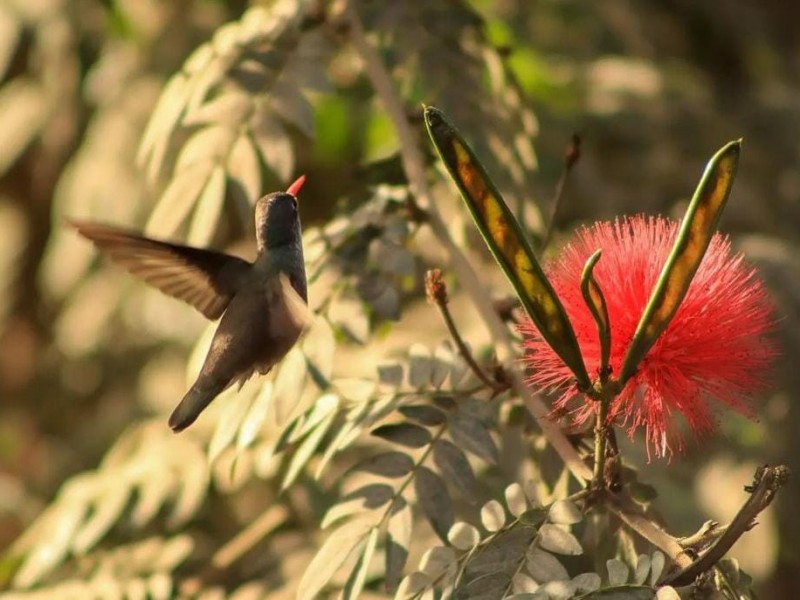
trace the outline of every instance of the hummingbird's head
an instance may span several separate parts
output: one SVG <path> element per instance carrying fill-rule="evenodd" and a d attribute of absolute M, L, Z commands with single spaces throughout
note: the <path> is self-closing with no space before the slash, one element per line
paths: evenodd
<path fill-rule="evenodd" d="M 256 204 L 255 215 L 256 234 L 259 251 L 290 244 L 299 239 L 301 231 L 296 195 L 302 185 L 304 177 L 303 176 L 289 187 L 288 191 L 271 193 L 259 199 Z"/>

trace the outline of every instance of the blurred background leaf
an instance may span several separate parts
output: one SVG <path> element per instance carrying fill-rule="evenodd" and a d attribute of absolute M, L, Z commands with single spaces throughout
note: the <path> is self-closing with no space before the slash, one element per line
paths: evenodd
<path fill-rule="evenodd" d="M 428 228 L 415 217 L 393 126 L 339 20 L 337 2 L 313 1 L 7 0 L 0 4 L 0 544 L 0 585 L 58 597 L 284 598 L 295 592 L 306 567 L 330 533 L 317 527 L 326 512 L 338 528 L 389 489 L 388 538 L 369 529 L 339 575 L 331 573 L 331 586 L 381 597 L 384 567 L 400 587 L 428 586 L 432 572 L 488 540 L 480 510 L 489 500 L 502 501 L 508 528 L 523 499 L 506 488 L 523 484 L 530 507 L 566 494 L 568 480 L 558 459 L 511 399 L 464 393 L 477 382 L 447 343 L 435 310 L 423 301 L 422 275 L 428 266 L 445 266 L 446 255 Z M 702 163 L 725 140 L 744 137 L 742 163 L 721 227 L 762 271 L 778 306 L 784 356 L 800 353 L 800 119 L 800 38 L 795 34 L 800 9 L 787 2 L 658 3 L 416 0 L 392 3 L 352 0 L 357 13 L 399 89 L 429 166 L 436 203 L 494 299 L 511 294 L 425 146 L 420 102 L 439 105 L 474 145 L 525 229 L 540 235 L 571 133 L 583 135 L 582 160 L 569 178 L 556 229 L 557 245 L 581 222 L 639 212 L 682 215 Z M 62 227 L 63 217 L 95 219 L 252 256 L 252 202 L 303 172 L 309 177 L 300 198 L 314 326 L 272 379 L 257 379 L 219 399 L 189 433 L 176 438 L 166 429 L 165 416 L 182 395 L 209 342 L 211 329 L 192 311 L 128 278 Z M 621 438 L 622 452 L 640 472 L 630 477 L 660 491 L 653 505 L 676 534 L 691 534 L 709 516 L 725 522 L 737 510 L 754 464 L 787 462 L 798 471 L 800 412 L 793 400 L 800 376 L 785 360 L 755 422 L 720 415 L 723 434 L 690 447 L 670 463 L 647 463 L 639 446 Z M 799 489 L 794 483 L 732 551 L 763 597 L 798 596 Z M 612 549 L 591 537 L 613 523 L 586 519 L 573 530 L 581 546 L 598 560 L 561 556 L 532 561 L 554 589 L 593 592 L 611 579 L 606 559 L 624 559 L 631 585 L 639 585 L 638 549 L 620 528 Z M 407 465 L 405 458 L 353 471 L 352 466 L 388 451 L 420 462 L 428 480 L 445 481 L 453 512 L 418 510 L 432 504 L 425 488 L 396 494 L 391 476 L 349 503 L 347 494 Z M 479 317 L 453 280 L 450 306 L 463 334 L 488 370 L 495 356 Z M 368 434 L 374 428 L 402 422 L 443 434 L 429 446 L 412 450 Z M 714 574 L 717 588 L 744 594 L 750 580 L 729 561 Z M 533 594 L 529 568 L 511 586 Z M 504 581 L 469 578 L 471 586 L 509 584 Z M 495 503 L 487 520 L 494 529 L 502 521 Z"/>

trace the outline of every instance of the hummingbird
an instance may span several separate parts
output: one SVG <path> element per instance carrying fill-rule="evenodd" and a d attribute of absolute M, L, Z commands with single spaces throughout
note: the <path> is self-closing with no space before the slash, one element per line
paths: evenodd
<path fill-rule="evenodd" d="M 307 304 L 307 285 L 296 196 L 306 179 L 301 175 L 286 191 L 267 194 L 255 203 L 257 257 L 253 263 L 218 251 L 187 246 L 149 238 L 133 231 L 91 222 L 69 221 L 79 234 L 93 242 L 98 249 L 131 273 L 166 294 L 190 304 L 210 320 L 221 319 L 198 377 L 170 416 L 169 425 L 174 432 L 180 432 L 192 424 L 206 407 L 223 391 L 236 382 L 241 387 L 256 371 L 264 376 L 288 353 L 311 320 Z"/>

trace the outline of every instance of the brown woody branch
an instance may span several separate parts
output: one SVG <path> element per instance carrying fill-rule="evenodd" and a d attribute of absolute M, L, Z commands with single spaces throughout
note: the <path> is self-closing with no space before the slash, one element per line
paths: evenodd
<path fill-rule="evenodd" d="M 779 489 L 788 481 L 790 473 L 788 467 L 781 465 L 772 467 L 766 465 L 756 469 L 753 484 L 744 488 L 751 494 L 732 521 L 717 538 L 713 545 L 695 561 L 680 570 L 665 577 L 658 583 L 662 585 L 682 586 L 691 584 L 700 575 L 712 568 L 730 549 L 743 534 L 755 526 L 758 514 L 770 505 Z M 712 531 L 716 528 L 710 528 L 712 532 L 707 535 L 717 536 Z M 703 540 L 699 539 L 698 543 L 703 544 Z"/>

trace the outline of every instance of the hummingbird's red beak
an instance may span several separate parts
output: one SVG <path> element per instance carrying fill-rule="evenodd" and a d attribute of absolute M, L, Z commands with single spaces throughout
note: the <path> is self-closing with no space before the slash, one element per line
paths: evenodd
<path fill-rule="evenodd" d="M 305 181 L 305 175 L 301 175 L 288 187 L 286 191 L 290 194 L 296 197 L 298 193 L 302 187 Z"/>

